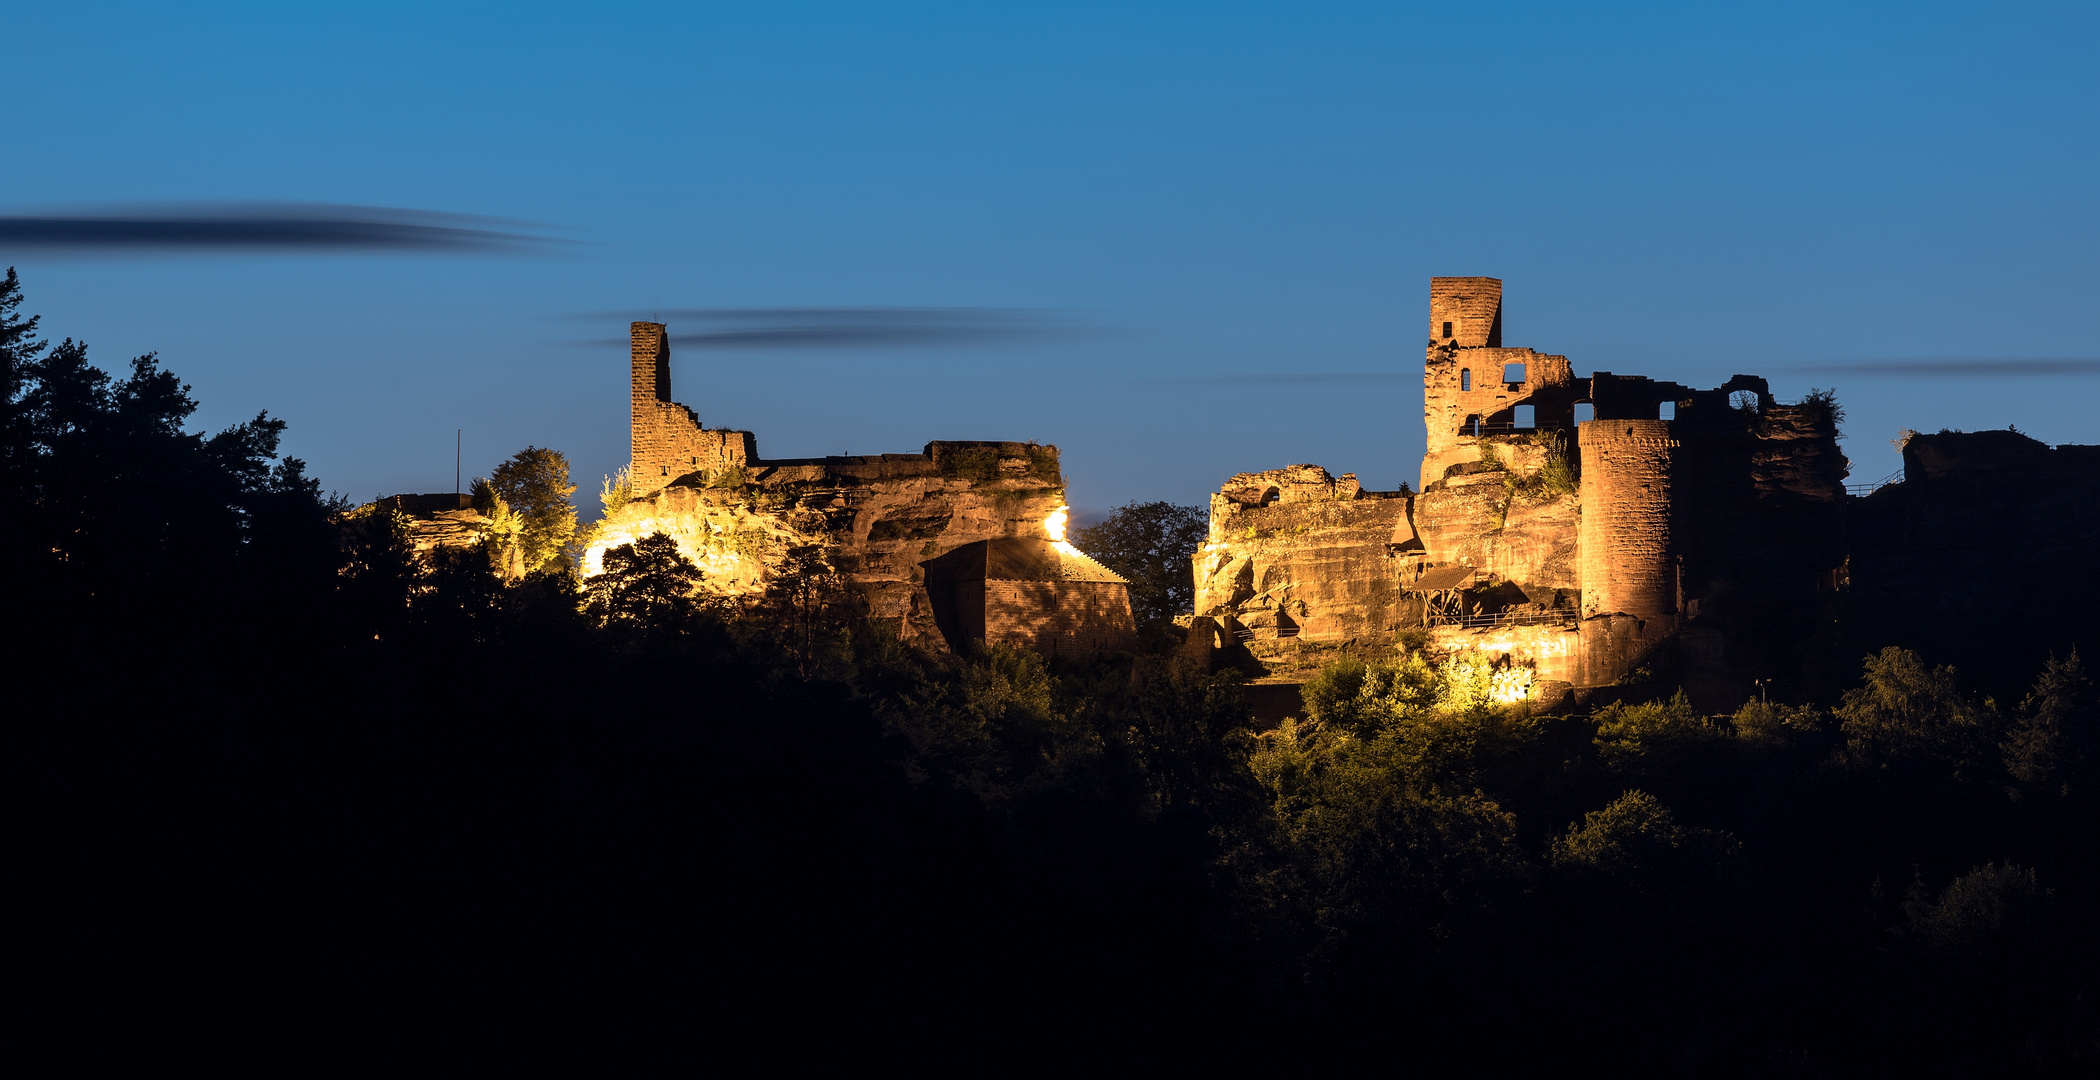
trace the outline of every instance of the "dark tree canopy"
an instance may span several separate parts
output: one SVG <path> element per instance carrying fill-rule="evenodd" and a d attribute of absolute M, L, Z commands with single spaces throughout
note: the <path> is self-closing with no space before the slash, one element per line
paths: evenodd
<path fill-rule="evenodd" d="M 700 569 L 679 551 L 675 539 L 660 531 L 631 543 L 606 550 L 603 555 L 604 573 L 586 579 L 584 587 L 587 609 L 601 624 L 634 627 L 675 627 L 691 618 L 699 608 L 693 595 L 702 577 Z"/>
<path fill-rule="evenodd" d="M 1193 556 L 1207 535 L 1207 515 L 1198 508 L 1158 501 L 1129 503 L 1113 511 L 1107 519 L 1074 532 L 1074 545 L 1128 580 L 1133 614 L 1140 630 L 1158 629 L 1178 615 L 1189 613 L 1194 593 Z"/>
<path fill-rule="evenodd" d="M 264 415 L 211 435 L 184 430 L 198 403 L 152 353 L 133 359 L 120 379 L 90 364 L 86 343 L 67 339 L 53 346 L 36 337 L 37 319 L 18 315 L 23 293 L 12 267 L 0 285 L 0 469 L 5 469 L 0 508 L 12 569 L 37 590 L 110 604 L 119 594 L 175 596 L 240 587 L 258 562 L 311 557 L 332 544 L 318 528 L 327 508 L 299 459 L 277 457 L 285 423 Z"/>

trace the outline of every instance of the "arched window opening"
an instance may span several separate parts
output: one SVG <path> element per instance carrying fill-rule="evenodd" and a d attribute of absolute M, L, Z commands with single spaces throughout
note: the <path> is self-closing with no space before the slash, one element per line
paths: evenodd
<path fill-rule="evenodd" d="M 1534 405 L 1516 405 L 1513 410 L 1514 418 L 1514 426 L 1519 429 L 1532 429 L 1536 427 Z"/>
<path fill-rule="evenodd" d="M 1280 489 L 1273 487 L 1269 487 L 1263 492 L 1260 502 L 1260 506 L 1268 506 L 1278 501 L 1280 497 Z"/>
<path fill-rule="evenodd" d="M 1590 402 L 1577 402 L 1574 407 L 1574 422 L 1580 423 L 1595 419 L 1595 413 L 1594 404 Z"/>
<path fill-rule="evenodd" d="M 1462 369 L 1460 373 L 1460 388 L 1462 392 L 1470 392 L 1472 388 L 1472 382 L 1470 369 Z"/>
<path fill-rule="evenodd" d="M 1476 437 L 1481 436 L 1481 423 L 1480 418 L 1476 413 L 1466 417 L 1462 433 Z"/>
<path fill-rule="evenodd" d="M 1510 384 L 1522 384 L 1526 379 L 1526 365 L 1521 363 L 1504 364 L 1503 373 L 1503 382 Z"/>
<path fill-rule="evenodd" d="M 1759 396 L 1755 391 L 1745 390 L 1733 391 L 1730 397 L 1730 406 L 1736 409 L 1754 413 L 1759 411 L 1761 403 Z"/>
<path fill-rule="evenodd" d="M 1660 403 L 1658 407 L 1658 418 L 1666 421 L 1675 420 L 1676 402 L 1665 401 Z"/>

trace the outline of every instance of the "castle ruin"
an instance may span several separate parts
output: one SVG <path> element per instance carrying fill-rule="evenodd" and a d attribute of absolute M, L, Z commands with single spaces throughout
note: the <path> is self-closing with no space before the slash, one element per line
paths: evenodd
<path fill-rule="evenodd" d="M 1134 643 L 1126 583 L 1063 542 L 1064 485 L 1056 447 L 1023 442 L 935 441 L 919 453 L 762 460 L 752 432 L 704 426 L 695 412 L 671 397 L 670 337 L 664 324 L 637 321 L 631 325 L 631 452 L 628 501 L 608 512 L 585 555 L 585 574 L 599 572 L 604 550 L 659 532 L 669 534 L 702 571 L 702 589 L 729 599 L 762 593 L 793 547 L 819 547 L 865 601 L 871 618 L 909 639 L 963 650 L 972 639 L 1020 645 L 1073 660 L 1130 648 Z M 976 551 L 974 584 L 960 587 L 957 568 L 969 558 Z M 928 593 L 928 567 L 933 567 L 936 589 Z"/>
<path fill-rule="evenodd" d="M 1209 536 L 1194 560 L 1197 629 L 1232 636 L 1280 666 L 1298 643 L 1386 643 L 1417 630 L 1444 651 L 1479 650 L 1533 669 L 1541 683 L 1596 687 L 1620 679 L 1669 639 L 1682 659 L 1715 682 L 1741 681 L 1729 656 L 1773 608 L 1815 609 L 1817 591 L 1842 575 L 1846 460 L 1837 448 L 1837 422 L 1828 401 L 1779 404 L 1764 379 L 1742 374 L 1711 390 L 1602 371 L 1579 377 L 1566 356 L 1504 346 L 1502 282 L 1486 277 L 1439 277 L 1430 282 L 1430 333 L 1423 372 L 1426 446 L 1417 491 L 1366 491 L 1351 473 L 1337 478 L 1313 464 L 1234 476 L 1211 499 Z"/>

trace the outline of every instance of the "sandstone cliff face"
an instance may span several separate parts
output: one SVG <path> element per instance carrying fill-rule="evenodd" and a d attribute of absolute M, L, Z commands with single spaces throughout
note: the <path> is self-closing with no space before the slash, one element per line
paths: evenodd
<path fill-rule="evenodd" d="M 600 572 L 604 550 L 658 532 L 668 533 L 703 572 L 702 589 L 727 598 L 760 594 L 791 546 L 817 545 L 829 550 L 833 563 L 861 589 L 874 619 L 890 620 L 907 638 L 936 633 L 919 563 L 970 542 L 1007 537 L 1046 538 L 1045 522 L 1065 501 L 1056 448 L 1019 443 L 936 443 L 923 453 L 747 463 L 736 484 L 694 474 L 625 505 L 598 524 L 585 555 L 585 574 Z"/>
<path fill-rule="evenodd" d="M 1553 492 L 1531 482 L 1547 469 L 1557 451 L 1526 436 L 1511 439 L 1483 440 L 1492 447 L 1493 464 L 1473 463 L 1448 467 L 1445 476 L 1414 500 L 1415 527 L 1422 538 L 1426 566 L 1470 565 L 1489 577 L 1515 583 L 1529 595 L 1543 599 L 1555 591 L 1579 589 L 1576 555 L 1580 502 L 1574 494 Z"/>
<path fill-rule="evenodd" d="M 1352 474 L 1336 478 L 1317 466 L 1302 465 L 1236 476 L 1211 501 L 1210 537 L 1194 558 L 1197 615 L 1230 616 L 1260 639 L 1301 636 L 1309 640 L 1340 640 L 1395 631 L 1418 621 L 1418 609 L 1399 587 L 1400 551 L 1419 548 L 1408 515 L 1410 500 L 1396 493 L 1364 493 Z"/>

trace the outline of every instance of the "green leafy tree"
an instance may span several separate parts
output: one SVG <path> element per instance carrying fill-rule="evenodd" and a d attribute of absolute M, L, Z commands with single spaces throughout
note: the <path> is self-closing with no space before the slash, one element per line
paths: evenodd
<path fill-rule="evenodd" d="M 1616 768 L 1630 767 L 1642 759 L 1715 741 L 1723 737 L 1721 732 L 1708 726 L 1693 710 L 1684 691 L 1680 690 L 1669 699 L 1629 705 L 1615 702 L 1595 710 L 1591 716 L 1597 727 L 1594 741 L 1603 762 Z"/>
<path fill-rule="evenodd" d="M 1913 651 L 1891 646 L 1865 660 L 1863 684 L 1846 692 L 1836 714 L 1847 742 L 1847 754 L 1857 763 L 1884 766 L 1899 762 L 1938 762 L 1953 765 L 1957 774 L 1972 766 L 1988 742 L 1992 720 L 1989 704 L 1972 701 L 1961 692 L 1952 666 L 1929 667 Z"/>
<path fill-rule="evenodd" d="M 2027 789 L 2061 796 L 2068 795 L 2093 759 L 2096 741 L 2100 741 L 2100 700 L 2075 648 L 2065 659 L 2051 656 L 2031 693 L 2022 703 L 2021 715 L 2000 747 L 2005 767 L 2012 777 Z"/>
<path fill-rule="evenodd" d="M 605 627 L 649 630 L 676 630 L 700 610 L 695 595 L 703 573 L 679 551 L 675 539 L 660 531 L 629 544 L 607 550 L 603 557 L 604 572 L 587 579 L 584 584 L 584 610 Z"/>
<path fill-rule="evenodd" d="M 2041 887 L 2035 869 L 2007 862 L 1986 864 L 1955 878 L 1937 898 L 1931 897 L 1921 881 L 1914 882 L 1902 907 L 1908 931 L 1931 946 L 1951 953 L 1977 950 L 2002 937 L 2029 929 L 2045 917 L 2054 897 Z"/>
<path fill-rule="evenodd" d="M 1134 618 L 1141 632 L 1157 630 L 1191 609 L 1194 597 L 1193 556 L 1208 534 L 1206 514 L 1198 508 L 1158 501 L 1129 503 L 1114 510 L 1106 520 L 1074 532 L 1074 545 L 1127 580 Z"/>
<path fill-rule="evenodd" d="M 1581 825 L 1570 825 L 1567 834 L 1554 840 L 1550 856 L 1556 868 L 1593 872 L 1641 889 L 1651 888 L 1689 868 L 1687 862 L 1702 862 L 1737 849 L 1734 841 L 1724 834 L 1680 825 L 1666 806 L 1645 791 L 1629 790 L 1601 810 L 1586 814 Z"/>
<path fill-rule="evenodd" d="M 577 529 L 576 511 L 568 498 L 577 490 L 569 476 L 569 465 L 564 455 L 555 450 L 529 446 L 493 469 L 487 485 L 520 520 L 518 543 L 526 574 L 559 568 L 565 557 L 565 549 Z"/>

